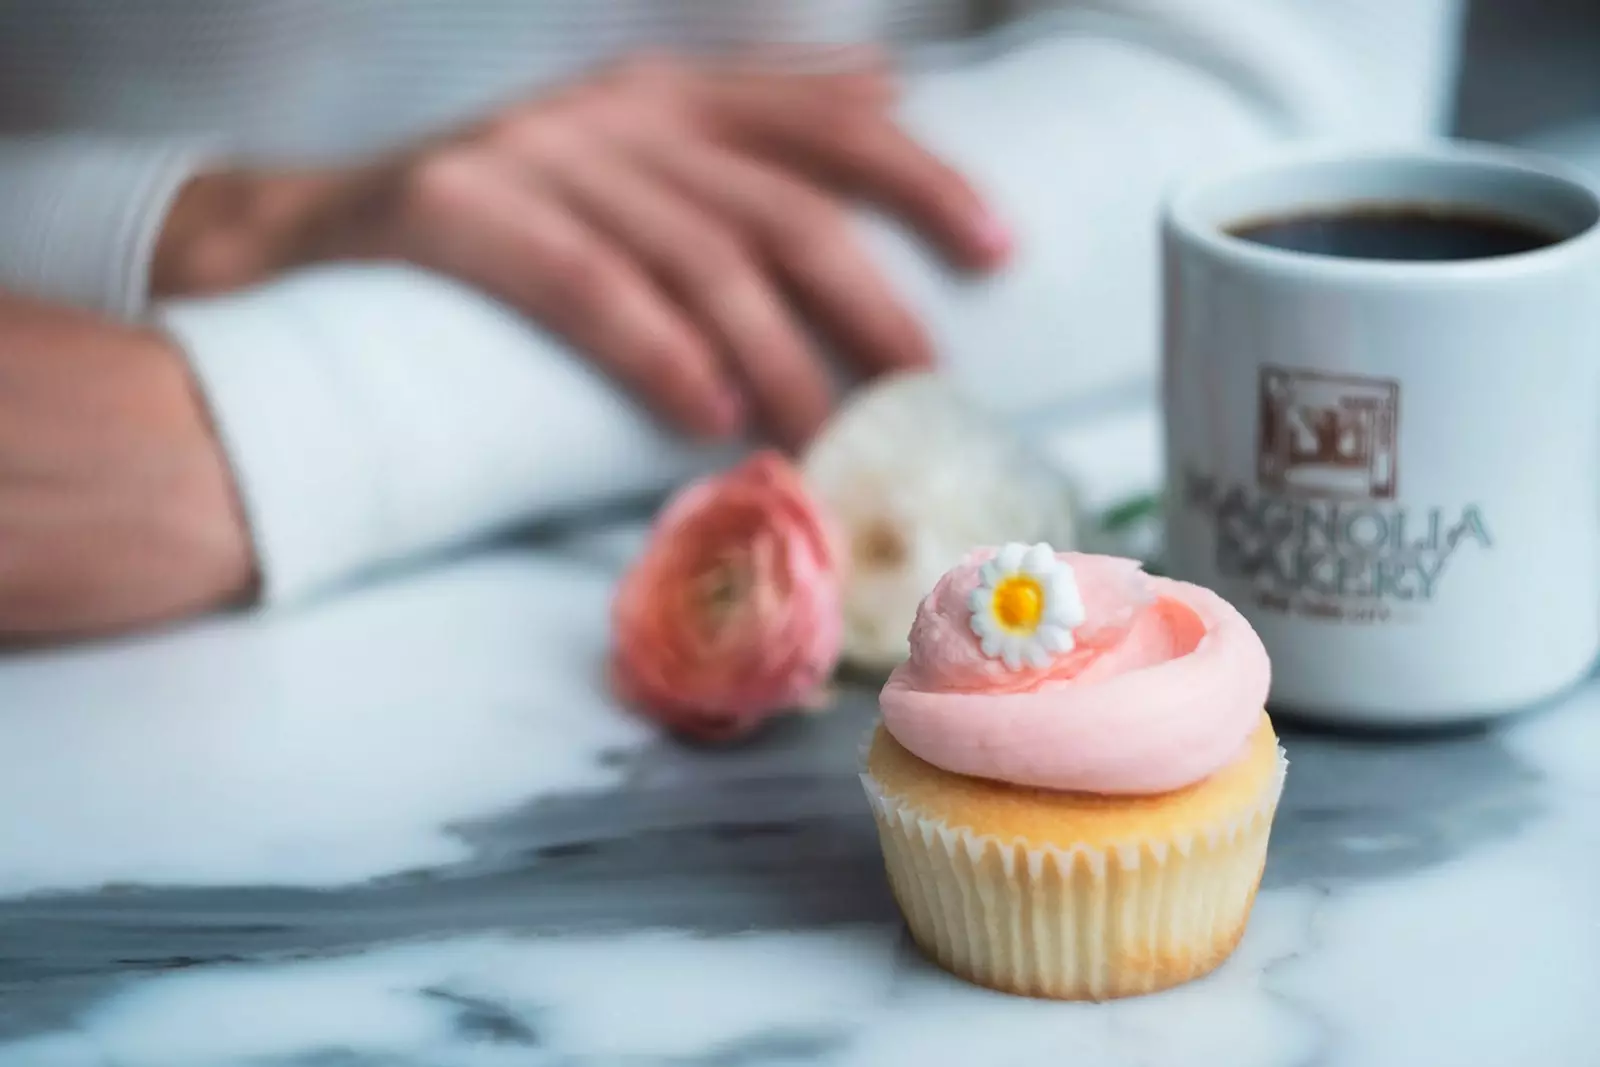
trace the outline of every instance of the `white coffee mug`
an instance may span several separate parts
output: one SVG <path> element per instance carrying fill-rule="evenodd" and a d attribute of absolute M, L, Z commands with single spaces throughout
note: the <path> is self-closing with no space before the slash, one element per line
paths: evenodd
<path fill-rule="evenodd" d="M 1483 718 L 1534 705 L 1586 677 L 1600 647 L 1600 196 L 1587 180 L 1552 164 L 1507 150 L 1449 144 L 1414 150 L 1304 150 L 1182 188 L 1168 202 L 1164 220 L 1168 566 L 1173 576 L 1214 588 L 1239 607 L 1260 633 L 1273 662 L 1272 706 L 1336 724 L 1410 727 Z M 1262 219 L 1407 207 L 1512 220 L 1550 234 L 1555 244 L 1515 254 L 1431 262 L 1336 257 L 1255 243 L 1230 232 Z"/>

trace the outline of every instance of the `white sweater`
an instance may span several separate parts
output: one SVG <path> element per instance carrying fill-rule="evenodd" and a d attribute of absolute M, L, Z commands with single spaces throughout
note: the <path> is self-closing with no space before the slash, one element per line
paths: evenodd
<path fill-rule="evenodd" d="M 999 278 L 975 283 L 949 276 L 895 225 L 862 218 L 885 269 L 927 320 L 947 365 L 986 403 L 1012 409 L 1115 383 L 1149 380 L 1156 360 L 1155 204 L 1172 176 L 1295 137 L 1414 138 L 1436 133 L 1448 103 L 1460 11 L 1458 0 L 1089 0 L 1043 5 L 979 47 L 934 46 L 963 34 L 974 20 L 957 0 L 47 0 L 0 0 L 0 286 L 133 318 L 154 313 L 188 353 L 235 469 L 271 601 L 297 598 L 374 569 L 587 505 L 658 489 L 720 458 L 679 444 L 535 325 L 449 281 L 399 266 L 337 265 L 302 272 L 248 292 L 151 309 L 146 296 L 150 253 L 172 193 L 203 159 L 322 160 L 371 151 L 459 119 L 644 44 L 700 48 L 778 41 L 886 41 L 914 63 L 904 121 L 977 182 L 1020 236 L 1020 258 Z"/>

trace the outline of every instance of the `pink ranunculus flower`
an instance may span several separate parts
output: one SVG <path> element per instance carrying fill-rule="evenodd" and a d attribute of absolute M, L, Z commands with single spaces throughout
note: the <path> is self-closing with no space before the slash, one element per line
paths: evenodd
<path fill-rule="evenodd" d="M 724 740 L 748 733 L 775 713 L 807 704 L 818 696 L 837 663 L 841 641 L 841 591 L 829 522 L 808 494 L 796 469 L 777 452 L 763 451 L 729 471 L 686 486 L 663 510 L 641 555 L 621 580 L 613 606 L 613 682 L 622 698 L 679 733 L 706 740 Z"/>

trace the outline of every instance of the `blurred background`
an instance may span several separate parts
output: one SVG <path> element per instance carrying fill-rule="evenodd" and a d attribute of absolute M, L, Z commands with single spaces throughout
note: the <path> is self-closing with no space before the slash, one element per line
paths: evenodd
<path fill-rule="evenodd" d="M 1470 0 L 1455 130 L 1462 137 L 1495 141 L 1546 141 L 1567 151 L 1600 157 L 1600 4 L 1592 0 Z"/>
<path fill-rule="evenodd" d="M 1471 6 L 1464 51 L 1464 66 L 1458 101 L 1457 130 L 1462 136 L 1481 139 L 1542 142 L 1575 156 L 1600 160 L 1600 5 L 1590 0 L 1479 0 Z"/>

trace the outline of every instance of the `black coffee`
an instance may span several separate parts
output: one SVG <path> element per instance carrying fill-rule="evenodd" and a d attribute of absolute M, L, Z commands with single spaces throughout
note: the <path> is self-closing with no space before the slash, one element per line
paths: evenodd
<path fill-rule="evenodd" d="M 1274 248 L 1333 257 L 1398 261 L 1453 261 L 1482 259 L 1528 252 L 1555 244 L 1562 238 L 1526 223 L 1485 213 L 1410 205 L 1337 209 L 1242 222 L 1228 229 L 1233 236 Z"/>

